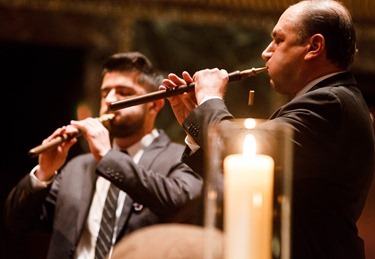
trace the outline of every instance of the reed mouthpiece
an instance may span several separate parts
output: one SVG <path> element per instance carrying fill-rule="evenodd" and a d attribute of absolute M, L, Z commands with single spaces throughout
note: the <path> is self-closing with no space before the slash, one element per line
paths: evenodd
<path fill-rule="evenodd" d="M 102 121 L 102 123 L 113 119 L 115 116 L 114 114 L 105 114 L 101 115 L 98 119 L 101 123 Z"/>
<path fill-rule="evenodd" d="M 256 76 L 257 75 L 268 70 L 268 67 L 263 67 L 259 68 L 254 68 L 246 70 L 241 71 L 241 75 L 244 77 Z"/>

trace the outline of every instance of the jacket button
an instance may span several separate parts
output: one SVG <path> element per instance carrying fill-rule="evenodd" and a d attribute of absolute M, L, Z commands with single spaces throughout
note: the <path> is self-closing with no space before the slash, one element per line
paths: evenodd
<path fill-rule="evenodd" d="M 143 209 L 143 205 L 139 203 L 135 203 L 137 202 L 133 203 L 134 212 L 135 211 L 137 211 L 138 212 L 142 210 Z"/>

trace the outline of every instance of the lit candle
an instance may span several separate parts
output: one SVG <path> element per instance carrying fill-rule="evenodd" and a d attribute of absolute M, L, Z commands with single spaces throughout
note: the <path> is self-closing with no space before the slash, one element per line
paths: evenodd
<path fill-rule="evenodd" d="M 226 259 L 271 259 L 272 222 L 273 178 L 274 162 L 271 156 L 255 154 L 255 140 L 254 136 L 249 134 L 245 137 L 243 154 L 228 155 L 224 160 L 224 222 L 225 240 L 224 253 Z"/>

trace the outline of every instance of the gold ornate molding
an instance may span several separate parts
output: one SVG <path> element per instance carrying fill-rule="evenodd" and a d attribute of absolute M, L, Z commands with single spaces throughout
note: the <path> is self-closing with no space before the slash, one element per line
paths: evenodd
<path fill-rule="evenodd" d="M 0 0 L 0 11 L 2 10 L 6 17 L 0 17 L 1 21 L 9 25 L 0 29 L 0 38 L 14 37 L 28 40 L 33 38 L 39 40 L 38 35 L 46 31 L 41 39 L 53 41 L 58 40 L 63 42 L 72 38 L 61 34 L 76 35 L 75 44 L 82 44 L 93 43 L 97 48 L 106 49 L 110 52 L 119 49 L 126 50 L 131 47 L 132 36 L 134 32 L 134 24 L 138 21 L 142 20 L 210 25 L 238 25 L 251 28 L 271 31 L 279 16 L 289 5 L 299 2 L 297 0 L 136 0 L 109 1 L 103 0 L 77 0 L 73 1 L 59 0 Z M 375 42 L 375 0 L 341 0 L 353 14 L 353 18 L 357 26 L 358 39 L 368 46 Z M 372 49 L 366 48 L 362 49 L 356 65 L 365 70 L 374 71 L 375 65 L 370 58 Z M 30 22 L 34 15 L 24 18 L 15 17 L 14 13 L 19 11 L 31 13 L 35 11 L 49 15 L 49 26 L 53 24 L 55 29 L 46 29 L 45 23 L 38 20 Z M 88 20 L 93 20 L 86 29 Z M 67 21 L 71 26 L 63 26 Z M 75 20 L 69 17 L 80 17 Z M 66 16 L 59 20 L 58 16 Z M 89 33 L 82 34 L 82 30 Z M 17 36 L 13 35 L 18 32 Z"/>
<path fill-rule="evenodd" d="M 141 9 L 150 11 L 157 8 L 160 12 L 167 12 L 172 9 L 176 9 L 187 12 L 196 11 L 232 12 L 251 12 L 255 11 L 272 15 L 278 15 L 290 5 L 299 2 L 296 0 L 208 0 L 139 0 L 135 1 L 131 0 L 115 1 L 93 0 L 79 0 L 75 1 L 57 0 L 0 0 L 0 5 L 4 7 L 19 8 L 25 8 L 43 10 L 48 10 L 70 12 L 85 14 L 100 15 L 119 15 L 128 8 L 137 7 Z M 371 0 L 341 0 L 351 11 L 355 20 L 359 22 L 368 22 L 375 23 L 375 1 Z"/>

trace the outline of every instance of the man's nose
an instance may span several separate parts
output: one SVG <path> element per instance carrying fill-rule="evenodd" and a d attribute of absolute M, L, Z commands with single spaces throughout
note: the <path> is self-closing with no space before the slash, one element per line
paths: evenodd
<path fill-rule="evenodd" d="M 114 89 L 112 89 L 112 91 L 111 89 L 105 98 L 105 100 L 108 104 L 109 103 L 113 102 L 117 100 L 116 90 Z"/>
<path fill-rule="evenodd" d="M 262 58 L 265 60 L 269 60 L 271 57 L 273 53 L 272 48 L 271 50 L 272 46 L 272 43 L 271 43 L 266 47 L 267 48 L 263 50 L 262 54 Z"/>

